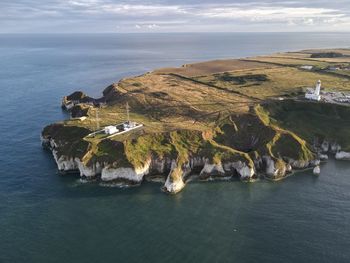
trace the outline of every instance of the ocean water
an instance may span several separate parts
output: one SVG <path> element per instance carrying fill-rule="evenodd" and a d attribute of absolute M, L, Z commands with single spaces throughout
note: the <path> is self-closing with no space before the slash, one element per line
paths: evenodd
<path fill-rule="evenodd" d="M 141 187 L 125 189 L 102 187 L 92 183 L 81 183 L 76 176 L 59 176 L 54 162 L 50 154 L 41 148 L 39 136 L 41 130 L 46 124 L 68 117 L 60 108 L 61 97 L 75 90 L 83 90 L 94 96 L 99 95 L 103 88 L 122 77 L 140 74 L 157 67 L 176 66 L 186 63 L 217 58 L 240 57 L 311 48 L 350 47 L 350 34 L 310 33 L 266 33 L 204 34 L 112 34 L 76 35 L 0 35 L 0 239 L 0 263 L 33 262 L 253 262 L 350 262 L 350 163 L 331 160 L 322 166 L 322 174 L 317 178 L 309 171 L 299 173 L 281 182 L 275 183 L 264 181 L 249 184 L 237 182 L 190 183 L 179 195 L 169 196 L 160 191 L 160 184 L 144 183 Z"/>

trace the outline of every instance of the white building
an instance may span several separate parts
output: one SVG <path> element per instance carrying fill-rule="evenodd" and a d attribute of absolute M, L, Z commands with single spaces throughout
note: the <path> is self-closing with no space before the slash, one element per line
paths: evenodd
<path fill-rule="evenodd" d="M 300 67 L 301 69 L 308 70 L 312 70 L 313 68 L 313 66 L 309 65 L 304 65 Z"/>
<path fill-rule="evenodd" d="M 136 123 L 131 121 L 127 121 L 123 123 L 123 126 L 124 130 L 128 130 L 136 127 Z"/>
<path fill-rule="evenodd" d="M 110 135 L 114 134 L 118 132 L 118 128 L 117 130 L 116 126 L 108 126 L 104 127 L 104 132 L 109 135 Z"/>
<path fill-rule="evenodd" d="M 308 89 L 306 93 L 305 94 L 305 98 L 311 100 L 320 101 L 321 99 L 320 93 L 321 85 L 321 81 L 319 80 L 316 85 L 315 89 L 314 90 L 312 89 Z"/>

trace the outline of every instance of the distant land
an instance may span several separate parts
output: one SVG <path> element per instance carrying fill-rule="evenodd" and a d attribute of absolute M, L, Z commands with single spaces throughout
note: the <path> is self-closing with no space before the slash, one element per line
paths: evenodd
<path fill-rule="evenodd" d="M 162 68 L 139 76 L 126 78 L 105 88 L 101 98 L 94 99 L 79 91 L 63 98 L 62 107 L 70 112 L 71 118 L 45 127 L 42 132 L 42 145 L 52 152 L 59 170 L 63 173 L 76 173 L 86 180 L 94 180 L 98 183 L 121 186 L 132 186 L 141 184 L 144 180 L 162 182 L 164 192 L 176 193 L 183 189 L 188 181 L 199 180 L 203 181 L 239 179 L 245 182 L 252 182 L 259 179 L 280 180 L 302 169 L 313 169 L 317 175 L 321 172 L 319 164 L 331 155 L 343 160 L 350 159 L 350 49 L 325 49 L 321 50 L 307 50 L 239 59 L 217 60 L 184 65 L 178 68 Z M 313 91 L 318 80 L 323 81 L 319 101 L 305 100 L 305 93 Z"/>

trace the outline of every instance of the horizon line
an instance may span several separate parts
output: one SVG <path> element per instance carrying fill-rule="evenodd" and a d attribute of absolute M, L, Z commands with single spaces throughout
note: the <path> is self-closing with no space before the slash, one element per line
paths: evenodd
<path fill-rule="evenodd" d="M 229 34 L 236 33 L 263 33 L 261 34 L 268 33 L 335 33 L 337 34 L 342 33 L 346 33 L 346 34 L 350 33 L 350 31 L 222 31 L 218 32 L 208 31 L 185 31 L 163 32 L 149 32 L 143 31 L 145 32 L 0 32 L 1 35 L 10 34 L 16 35 L 17 34 L 53 34 L 51 35 L 58 34 L 56 35 L 63 34 L 200 34 L 204 33 L 209 34 L 220 34 L 225 33 Z"/>

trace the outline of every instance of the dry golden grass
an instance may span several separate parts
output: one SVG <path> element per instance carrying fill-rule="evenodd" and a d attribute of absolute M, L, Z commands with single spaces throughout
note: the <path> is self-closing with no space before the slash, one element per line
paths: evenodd
<path fill-rule="evenodd" d="M 297 61 L 301 59 L 307 61 L 312 61 L 308 64 L 313 65 L 315 64 L 310 64 L 313 60 L 316 63 L 320 62 L 324 62 L 325 64 L 330 63 L 330 64 L 335 63 L 346 63 L 350 62 L 350 50 L 348 49 L 319 49 L 317 50 L 306 50 L 298 52 L 292 52 L 278 53 L 267 56 L 256 57 L 259 58 L 266 58 L 262 60 L 261 61 L 264 62 L 268 62 L 270 57 L 271 58 L 280 58 L 291 59 L 291 60 L 295 59 L 295 62 L 292 62 L 292 64 L 296 63 Z M 327 58 L 311 58 L 311 55 L 315 53 L 328 53 L 326 52 L 331 52 L 340 53 L 344 55 L 349 57 Z M 287 59 L 286 61 L 286 65 L 289 64 Z M 282 60 L 282 64 L 284 64 Z"/>
<path fill-rule="evenodd" d="M 328 65 L 328 63 L 309 58 L 311 54 L 305 51 L 302 52 L 279 53 L 272 56 L 263 56 L 249 59 L 261 62 L 242 60 L 218 60 L 187 65 L 181 68 L 161 69 L 140 76 L 123 79 L 113 87 L 113 99 L 106 108 L 99 109 L 100 127 L 120 123 L 126 120 L 126 113 L 125 106 L 127 101 L 131 107 L 130 118 L 145 125 L 143 129 L 113 138 L 117 140 L 122 140 L 129 136 L 137 136 L 138 132 L 148 133 L 188 129 L 204 131 L 213 126 L 221 119 L 230 114 L 235 113 L 239 114 L 248 112 L 250 107 L 263 100 L 288 95 L 295 95 L 299 92 L 303 92 L 306 87 L 313 87 L 318 79 L 322 79 L 324 89 L 350 91 L 350 85 L 349 76 L 343 76 L 332 73 L 298 70 L 299 65 L 313 65 L 321 67 Z M 65 121 L 67 125 L 86 127 L 92 130 L 96 129 L 95 108 L 89 111 L 89 117 L 83 122 L 76 120 Z M 266 80 L 250 78 L 242 81 L 235 81 L 235 77 L 253 76 L 266 76 Z M 233 80 L 220 78 L 224 74 L 234 77 Z M 349 51 L 340 50 L 344 54 L 350 53 Z M 321 52 L 313 50 L 312 52 Z"/>
<path fill-rule="evenodd" d="M 267 64 L 256 62 L 248 62 L 243 60 L 233 59 L 227 60 L 218 60 L 203 62 L 192 64 L 187 64 L 182 67 L 178 68 L 166 68 L 155 70 L 154 73 L 159 74 L 171 74 L 169 73 L 177 74 L 183 76 L 190 77 L 199 76 L 230 71 L 250 69 L 265 68 L 270 68 L 275 66 Z"/>
<path fill-rule="evenodd" d="M 237 76 L 242 76 L 260 74 L 266 75 L 268 79 L 267 81 L 257 82 L 248 82 L 244 84 L 239 84 L 217 80 L 217 78 L 213 75 L 196 78 L 202 82 L 203 82 L 212 84 L 229 90 L 233 90 L 260 99 L 267 99 L 271 97 L 276 97 L 288 94 L 302 91 L 307 87 L 313 87 L 318 80 L 321 79 L 323 83 L 323 87 L 330 90 L 350 90 L 350 80 L 339 76 L 324 74 L 320 74 L 315 72 L 299 70 L 291 67 L 277 67 L 279 68 L 256 70 L 248 70 L 240 73 L 234 72 L 230 75 Z"/>
<path fill-rule="evenodd" d="M 255 57 L 247 59 L 249 61 L 257 61 L 267 63 L 277 64 L 283 66 L 297 66 L 308 65 L 315 66 L 320 68 L 324 68 L 330 65 L 329 64 L 329 63 L 316 59 L 293 57 L 273 56 L 258 56 L 260 57 Z"/>
<path fill-rule="evenodd" d="M 251 99 L 245 96 L 225 90 L 202 84 L 180 76 L 171 75 L 146 74 L 136 77 L 122 80 L 116 88 L 123 96 L 117 103 L 113 103 L 105 108 L 98 109 L 99 121 L 100 127 L 120 123 L 126 120 L 126 111 L 125 106 L 127 101 L 131 107 L 130 118 L 134 121 L 139 122 L 145 125 L 142 130 L 147 133 L 152 132 L 159 132 L 183 129 L 190 129 L 202 131 L 207 129 L 219 119 L 224 117 L 232 113 L 243 113 L 249 111 L 249 106 L 255 103 Z M 85 121 L 71 120 L 66 123 L 69 125 L 80 126 L 95 130 L 97 125 L 95 115 L 96 109 L 90 110 L 90 115 Z M 125 137 L 120 136 L 121 139 Z"/>
<path fill-rule="evenodd" d="M 299 52 L 284 52 L 282 53 L 276 53 L 269 56 L 274 57 L 278 57 L 293 58 L 302 59 L 306 59 L 310 58 L 310 54 Z"/>

